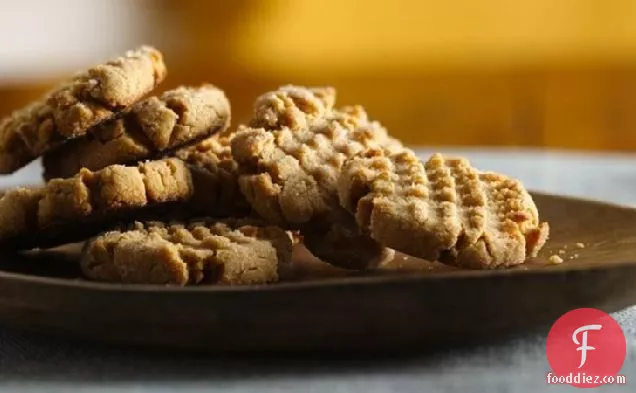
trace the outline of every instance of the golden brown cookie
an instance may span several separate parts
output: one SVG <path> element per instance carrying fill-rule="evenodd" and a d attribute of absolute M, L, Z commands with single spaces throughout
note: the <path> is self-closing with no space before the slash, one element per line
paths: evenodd
<path fill-rule="evenodd" d="M 336 185 L 340 170 L 345 161 L 371 148 L 381 148 L 397 144 L 380 124 L 369 120 L 365 111 L 360 107 L 347 107 L 337 111 L 330 107 L 322 109 L 323 115 L 315 115 L 313 110 L 307 115 L 302 111 L 306 108 L 321 108 L 320 99 L 328 93 L 317 94 L 313 89 L 315 107 L 303 102 L 302 106 L 290 106 L 297 101 L 290 100 L 289 106 L 280 106 L 284 113 L 275 118 L 271 111 L 265 111 L 268 124 L 275 128 L 284 123 L 282 127 L 269 129 L 241 127 L 232 142 L 232 155 L 239 165 L 241 172 L 239 183 L 244 194 L 255 210 L 268 221 L 279 225 L 297 227 L 318 217 L 329 215 L 332 211 L 340 209 L 337 198 Z M 252 124 L 260 124 L 265 120 L 255 117 Z M 286 124 L 299 125 L 297 129 L 289 128 Z M 279 106 L 273 103 L 270 108 Z M 280 94 L 273 96 L 278 100 Z"/>
<path fill-rule="evenodd" d="M 354 214 L 359 225 L 380 243 L 408 254 L 430 260 L 441 260 L 447 263 L 470 268 L 494 268 L 514 265 L 524 262 L 526 258 L 536 256 L 548 237 L 549 228 L 547 223 L 540 222 L 537 209 L 530 195 L 519 181 L 494 173 L 481 173 L 472 167 L 467 160 L 459 158 L 446 158 L 437 153 L 423 164 L 411 150 L 405 149 L 400 153 L 356 158 L 349 161 L 343 168 L 339 182 L 338 191 L 342 205 Z"/>
<path fill-rule="evenodd" d="M 103 123 L 96 127 L 86 136 L 69 141 L 58 148 L 43 154 L 44 179 L 74 176 L 82 167 L 95 171 L 114 164 L 133 164 L 140 160 L 154 158 L 187 144 L 195 142 L 227 128 L 230 121 L 230 104 L 223 91 L 209 84 L 198 87 L 181 87 L 165 92 L 157 97 L 151 97 L 137 103 L 113 120 Z"/>
<path fill-rule="evenodd" d="M 254 210 L 267 221 L 286 228 L 299 229 L 309 234 L 313 240 L 307 244 L 315 255 L 331 258 L 328 262 L 346 267 L 359 268 L 378 259 L 366 260 L 369 248 L 361 249 L 362 244 L 368 246 L 371 241 L 362 242 L 354 221 L 347 218 L 351 215 L 344 211 L 338 203 L 336 184 L 343 163 L 349 158 L 354 157 L 374 147 L 391 151 L 401 147 L 400 143 L 389 136 L 386 130 L 377 122 L 370 120 L 362 107 L 356 106 L 334 109 L 335 90 L 331 88 L 318 88 L 310 89 L 293 86 L 285 86 L 274 92 L 267 93 L 257 99 L 251 127 L 241 127 L 232 142 L 232 155 L 239 165 L 240 171 L 239 184 L 244 195 Z M 333 234 L 348 236 L 334 243 Z M 333 244 L 340 245 L 340 253 L 333 253 Z M 343 226 L 342 230 L 330 231 L 333 225 Z M 358 260 L 349 259 L 357 254 Z M 322 238 L 330 241 L 316 241 Z M 379 246 L 372 249 L 382 250 Z"/>
<path fill-rule="evenodd" d="M 217 221 L 206 219 L 180 223 L 165 224 L 160 222 L 136 223 L 131 227 L 107 232 L 86 243 L 81 258 L 81 267 L 86 276 L 94 280 L 125 283 L 162 284 L 183 286 L 190 284 L 214 283 L 230 285 L 271 283 L 278 280 L 278 266 L 291 260 L 292 243 L 288 235 L 279 228 L 245 220 L 233 220 Z"/>
<path fill-rule="evenodd" d="M 42 187 L 12 189 L 7 191 L 0 199 L 0 245 L 6 248 L 25 249 L 38 247 L 43 248 L 85 239 L 118 221 L 130 221 L 136 219 L 151 219 L 159 214 L 169 217 L 172 208 L 177 210 L 192 197 L 194 190 L 191 174 L 187 164 L 176 158 L 144 162 L 135 167 L 113 165 L 96 172 L 84 169 L 72 178 L 52 180 Z"/>
<path fill-rule="evenodd" d="M 60 134 L 68 138 L 75 137 L 85 134 L 86 130 L 104 120 L 111 117 L 113 113 L 133 104 L 157 86 L 165 77 L 167 73 L 162 54 L 154 48 L 147 46 L 143 46 L 122 56 L 79 73 L 66 83 L 48 95 L 47 103 L 51 108 L 57 129 Z"/>
<path fill-rule="evenodd" d="M 250 126 L 270 130 L 276 130 L 285 127 L 295 130 L 307 129 L 313 122 L 332 114 L 337 91 L 332 87 L 316 87 L 312 88 L 290 85 L 285 85 L 276 90 L 265 93 L 256 99 L 253 110 L 253 116 Z"/>
<path fill-rule="evenodd" d="M 112 117 L 118 112 L 137 101 L 157 86 L 165 77 L 167 72 L 161 53 L 153 48 L 144 46 L 123 56 L 93 67 L 77 74 L 73 78 L 50 91 L 39 100 L 15 111 L 6 118 L 0 121 L 0 173 L 11 173 L 27 164 L 47 151 L 62 144 L 64 140 L 84 135 L 89 128 Z"/>

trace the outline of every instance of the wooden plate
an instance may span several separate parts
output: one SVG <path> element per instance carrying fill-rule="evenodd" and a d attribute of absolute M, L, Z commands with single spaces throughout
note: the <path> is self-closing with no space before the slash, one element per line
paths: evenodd
<path fill-rule="evenodd" d="M 40 255 L 0 255 L 0 323 L 51 333 L 117 343 L 178 348 L 199 348 L 215 350 L 273 350 L 409 348 L 467 340 L 490 338 L 547 326 L 565 312 L 578 307 L 595 307 L 611 312 L 636 303 L 636 210 L 601 203 L 534 193 L 542 215 L 552 226 L 551 239 L 540 257 L 517 269 L 501 271 L 455 271 L 440 265 L 398 255 L 392 264 L 376 274 L 362 276 L 341 271 L 311 259 L 301 248 L 296 252 L 298 266 L 294 272 L 286 272 L 286 282 L 268 286 L 171 288 L 144 286 L 129 286 L 93 283 L 81 279 L 71 250 L 59 250 Z M 564 264 L 547 265 L 546 258 L 561 251 Z M 584 243 L 586 248 L 578 248 L 575 243 Z"/>

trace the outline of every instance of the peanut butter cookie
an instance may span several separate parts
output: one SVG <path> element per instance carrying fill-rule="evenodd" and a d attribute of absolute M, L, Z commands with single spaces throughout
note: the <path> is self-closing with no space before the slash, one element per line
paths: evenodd
<path fill-rule="evenodd" d="M 392 146 L 399 143 L 389 137 L 385 129 L 378 123 L 369 120 L 365 111 L 359 106 L 334 110 L 322 101 L 332 91 L 307 90 L 312 95 L 305 95 L 301 103 L 283 89 L 275 95 L 268 93 L 265 97 L 272 97 L 275 102 L 262 112 L 256 111 L 252 124 L 269 124 L 272 128 L 241 127 L 232 142 L 232 154 L 241 169 L 239 181 L 243 193 L 258 213 L 270 222 L 288 226 L 297 226 L 340 209 L 337 198 L 336 185 L 340 170 L 346 160 L 368 149 Z M 287 99 L 284 106 L 277 103 L 281 96 Z M 262 96 L 257 102 L 257 108 L 263 107 Z M 277 108 L 283 112 L 277 115 L 272 108 Z M 313 96 L 313 106 L 306 101 Z M 263 118 L 258 117 L 260 113 L 264 114 Z"/>
<path fill-rule="evenodd" d="M 86 276 L 95 280 L 112 282 L 174 285 L 181 286 L 204 283 L 233 285 L 270 283 L 278 280 L 278 265 L 290 262 L 292 247 L 291 239 L 284 231 L 278 228 L 244 220 L 217 221 L 207 219 L 181 223 L 164 224 L 159 222 L 135 223 L 132 227 L 107 232 L 86 243 L 81 258 L 81 267 Z"/>
<path fill-rule="evenodd" d="M 83 135 L 93 126 L 112 117 L 118 112 L 134 103 L 155 88 L 165 77 L 167 73 L 162 54 L 154 48 L 145 46 L 123 56 L 93 67 L 77 74 L 70 80 L 58 86 L 47 93 L 39 100 L 15 111 L 6 118 L 0 121 L 0 173 L 10 173 L 24 166 L 47 151 L 59 146 L 66 140 Z"/>
<path fill-rule="evenodd" d="M 134 219 L 150 219 L 160 213 L 169 218 L 170 208 L 179 208 L 193 196 L 194 188 L 190 171 L 186 163 L 176 158 L 144 162 L 136 167 L 113 165 L 96 172 L 84 169 L 72 178 L 51 180 L 43 187 L 9 189 L 0 199 L 0 244 L 5 247 L 16 249 L 43 248 L 85 239 L 118 221 L 130 221 Z"/>
<path fill-rule="evenodd" d="M 438 260 L 462 267 L 483 269 L 514 265 L 524 262 L 526 258 L 536 256 L 548 237 L 549 230 L 548 223 L 540 222 L 537 209 L 530 195 L 519 181 L 494 173 L 482 173 L 471 167 L 467 160 L 459 158 L 446 158 L 439 154 L 434 155 L 423 164 L 412 151 L 405 149 L 400 153 L 386 155 L 381 153 L 374 156 L 354 158 L 344 165 L 338 187 L 341 205 L 354 214 L 359 225 L 375 239 L 386 246 L 411 255 L 433 261 Z"/>
<path fill-rule="evenodd" d="M 285 127 L 294 130 L 301 130 L 310 127 L 313 122 L 332 114 L 336 97 L 336 90 L 332 87 L 316 87 L 312 88 L 290 85 L 285 85 L 276 90 L 268 92 L 258 97 L 254 104 L 253 115 L 250 126 L 256 128 L 263 128 L 269 130 L 277 130 Z"/>
<path fill-rule="evenodd" d="M 344 226 L 331 234 L 349 234 L 351 242 L 344 238 L 336 242 L 321 243 L 326 247 L 320 251 L 319 242 L 309 242 L 308 246 L 315 246 L 310 250 L 316 255 L 330 256 L 328 262 L 345 267 L 361 268 L 365 266 L 369 248 L 361 249 L 361 244 L 369 245 L 370 241 L 362 242 L 354 221 L 346 218 L 351 215 L 344 211 L 338 202 L 336 185 L 342 165 L 348 159 L 356 156 L 371 148 L 379 148 L 391 151 L 401 147 L 400 143 L 389 136 L 386 130 L 377 122 L 370 120 L 362 107 L 356 106 L 334 109 L 335 90 L 331 88 L 316 88 L 310 89 L 294 86 L 285 86 L 276 91 L 265 94 L 257 99 L 250 127 L 241 127 L 232 142 L 232 154 L 240 169 L 239 184 L 244 195 L 256 212 L 268 222 L 287 228 L 300 229 L 314 239 L 327 239 L 333 225 Z M 342 259 L 335 256 L 333 243 L 342 246 Z M 354 255 L 360 255 L 359 260 L 350 260 Z M 345 250 L 344 245 L 349 245 L 353 249 Z M 379 246 L 372 249 L 382 250 Z"/>
<path fill-rule="evenodd" d="M 230 104 L 223 91 L 211 85 L 206 84 L 199 87 L 181 87 L 165 92 L 157 97 L 151 97 L 137 103 L 113 120 L 98 125 L 86 136 L 69 141 L 58 148 L 43 154 L 44 179 L 74 176 L 82 167 L 95 171 L 114 164 L 133 164 L 141 160 L 154 158 L 187 144 L 195 142 L 227 128 L 230 121 Z"/>

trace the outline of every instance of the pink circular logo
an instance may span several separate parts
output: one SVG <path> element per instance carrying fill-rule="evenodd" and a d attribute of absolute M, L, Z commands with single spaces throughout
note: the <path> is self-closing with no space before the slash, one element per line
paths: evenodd
<path fill-rule="evenodd" d="M 616 378 L 626 358 L 626 342 L 623 330 L 617 322 L 608 314 L 600 310 L 589 308 L 581 308 L 569 312 L 560 317 L 553 325 L 547 337 L 546 355 L 553 373 L 548 373 L 547 383 L 563 383 L 582 388 L 596 387 L 606 384 L 616 383 Z"/>

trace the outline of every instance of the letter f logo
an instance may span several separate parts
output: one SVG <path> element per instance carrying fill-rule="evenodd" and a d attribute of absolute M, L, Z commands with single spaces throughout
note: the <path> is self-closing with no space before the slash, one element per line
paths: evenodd
<path fill-rule="evenodd" d="M 580 368 L 586 363 L 587 350 L 595 350 L 596 348 L 587 345 L 588 341 L 588 330 L 601 330 L 602 325 L 586 325 L 582 326 L 575 330 L 572 336 L 572 339 L 574 343 L 581 346 L 576 349 L 577 351 L 581 351 L 581 362 L 578 368 Z M 582 332 L 582 341 L 578 342 L 577 335 Z"/>

